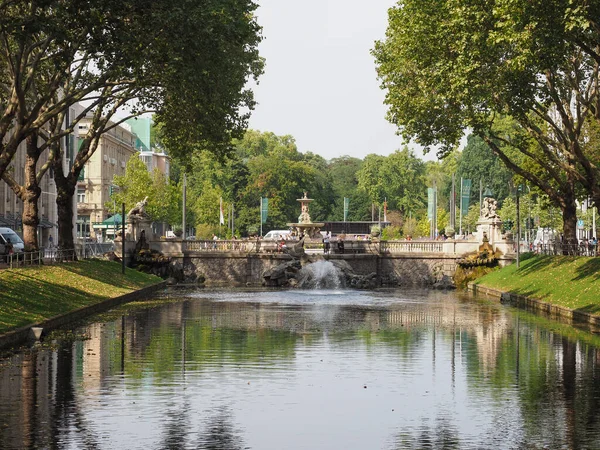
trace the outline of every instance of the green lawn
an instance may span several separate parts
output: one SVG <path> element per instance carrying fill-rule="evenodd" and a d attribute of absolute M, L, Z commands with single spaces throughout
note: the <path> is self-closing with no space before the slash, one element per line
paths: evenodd
<path fill-rule="evenodd" d="M 600 314 L 600 258 L 557 256 L 536 256 L 521 261 L 519 270 L 514 264 L 488 274 L 478 279 L 473 283 L 503 291 L 512 292 L 561 306 L 594 314 Z"/>
<path fill-rule="evenodd" d="M 161 281 L 158 277 L 142 273 L 132 269 L 127 269 L 126 274 L 122 276 L 120 263 L 96 260 L 86 260 L 53 266 L 30 267 L 0 270 L 0 333 L 22 326 L 37 322 L 92 304 L 128 293 Z"/>

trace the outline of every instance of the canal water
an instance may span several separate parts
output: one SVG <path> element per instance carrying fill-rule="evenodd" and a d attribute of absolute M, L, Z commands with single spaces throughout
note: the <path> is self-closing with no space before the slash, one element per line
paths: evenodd
<path fill-rule="evenodd" d="M 95 318 L 89 324 L 46 340 L 44 344 L 0 360 L 0 448 L 99 449 L 497 449 L 600 449 L 600 338 L 592 333 L 463 293 L 416 290 L 382 290 L 378 291 L 326 290 L 262 291 L 249 290 L 200 290 L 169 293 L 166 298 L 130 305 Z"/>

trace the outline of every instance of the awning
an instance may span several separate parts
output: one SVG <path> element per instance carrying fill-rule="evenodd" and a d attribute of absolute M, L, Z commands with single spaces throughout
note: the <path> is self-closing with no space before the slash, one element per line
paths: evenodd
<path fill-rule="evenodd" d="M 15 219 L 12 213 L 8 213 L 4 216 L 3 220 L 7 225 L 5 226 L 12 228 L 19 228 L 21 225 L 21 219 L 22 218 L 18 217 Z"/>
<path fill-rule="evenodd" d="M 120 214 L 116 214 L 106 219 L 102 222 L 102 225 L 115 226 L 115 225 L 120 226 L 122 223 L 122 219 Z"/>
<path fill-rule="evenodd" d="M 38 227 L 43 228 L 51 228 L 56 227 L 56 224 L 54 224 L 47 219 L 43 217 L 39 219 L 39 222 Z"/>

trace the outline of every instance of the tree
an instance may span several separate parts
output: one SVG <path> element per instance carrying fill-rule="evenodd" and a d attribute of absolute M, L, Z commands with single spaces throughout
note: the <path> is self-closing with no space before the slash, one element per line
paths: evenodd
<path fill-rule="evenodd" d="M 383 164 L 381 173 L 380 175 L 385 186 L 384 191 L 390 209 L 397 209 L 404 215 L 423 207 L 425 203 L 426 186 L 424 181 L 425 173 L 425 164 L 420 160 L 406 146 L 403 150 L 397 150 L 386 158 Z"/>
<path fill-rule="evenodd" d="M 76 2 L 4 2 L 0 19 L 0 112 L 0 176 L 23 202 L 24 241 L 28 249 L 37 250 L 38 199 L 40 194 L 39 182 L 49 167 L 49 162 L 37 167 L 41 155 L 48 149 L 51 154 L 48 159 L 52 160 L 61 139 L 65 134 L 62 129 L 65 113 L 72 104 L 87 99 L 94 105 L 98 100 L 97 93 L 115 71 L 123 69 L 121 44 L 115 45 L 115 35 L 127 33 L 130 29 L 123 19 L 132 20 L 131 8 L 123 2 L 90 0 L 85 6 L 87 10 L 83 13 L 81 4 Z M 25 182 L 23 186 L 18 185 L 14 176 L 6 170 L 22 142 L 26 142 Z M 109 21 L 110 25 L 103 24 L 103 18 Z"/>
<path fill-rule="evenodd" d="M 357 175 L 363 164 L 362 160 L 348 156 L 341 157 L 332 159 L 329 163 L 327 169 L 331 177 L 333 196 L 333 206 L 330 214 L 326 219 L 332 221 L 341 221 L 344 217 L 344 197 L 349 199 L 347 220 L 356 221 L 371 220 L 371 201 L 366 193 L 358 188 L 358 182 Z"/>
<path fill-rule="evenodd" d="M 259 202 L 261 197 L 269 198 L 269 210 L 265 229 L 279 229 L 297 221 L 300 210 L 298 200 L 305 191 L 314 199 L 310 206 L 310 213 L 313 221 L 323 220 L 329 215 L 333 197 L 331 181 L 326 169 L 325 159 L 311 153 L 303 154 L 298 151 L 294 139 L 290 136 L 277 136 L 272 133 L 262 133 L 250 130 L 241 141 L 236 142 L 236 153 L 246 161 L 247 173 L 247 183 L 236 204 L 238 228 L 248 231 L 251 227 L 260 227 Z"/>
<path fill-rule="evenodd" d="M 562 210 L 566 242 L 575 241 L 576 183 L 585 186 L 592 196 L 599 190 L 597 161 L 582 149 L 582 127 L 588 117 L 599 117 L 597 80 L 600 58 L 597 51 L 599 6 L 596 2 L 557 0 L 541 2 L 498 0 L 492 8 L 486 0 L 473 2 L 441 0 L 434 3 L 406 0 L 389 11 L 389 25 L 385 41 L 377 42 L 374 51 L 382 86 L 387 89 L 388 119 L 399 127 L 406 139 L 414 139 L 426 147 L 440 145 L 439 153 L 443 155 L 453 148 L 467 128 L 486 142 L 509 169 L 540 189 Z M 513 124 L 511 132 L 501 122 L 507 119 Z"/>
<path fill-rule="evenodd" d="M 467 137 L 467 143 L 465 147 L 462 151 L 459 158 L 456 176 L 458 189 L 460 189 L 460 179 L 470 179 L 472 183 L 470 205 L 479 201 L 479 188 L 481 180 L 484 188 L 489 187 L 493 193 L 493 197 L 498 200 L 500 207 L 504 199 L 510 195 L 510 185 L 513 175 L 504 165 L 485 142 L 480 138 L 472 134 Z"/>
<path fill-rule="evenodd" d="M 385 182 L 381 176 L 381 172 L 385 158 L 384 156 L 373 154 L 369 154 L 364 158 L 362 166 L 357 175 L 359 189 L 366 193 L 372 203 L 384 204 L 383 203 L 385 196 Z"/>
<path fill-rule="evenodd" d="M 0 177 L 19 143 L 33 133 L 47 133 L 45 144 L 53 149 L 49 159 L 53 164 L 58 193 L 59 221 L 59 246 L 72 249 L 71 221 L 73 212 L 70 206 L 78 175 L 97 147 L 98 137 L 119 123 L 111 120 L 122 106 L 129 105 L 129 114 L 135 116 L 147 110 L 156 111 L 164 129 L 164 139 L 185 145 L 169 149 L 174 154 L 183 155 L 199 143 L 218 152 L 224 152 L 223 140 L 228 143 L 232 135 L 241 134 L 254 104 L 251 93 L 245 86 L 249 76 L 257 77 L 262 69 L 262 61 L 258 56 L 257 45 L 260 40 L 260 30 L 252 13 L 257 6 L 251 1 L 231 2 L 223 0 L 210 3 L 133 0 L 86 2 L 86 12 L 79 3 L 68 1 L 55 4 L 20 2 L 8 4 L 2 22 L 4 59 L 0 59 L 3 69 L 7 104 L 0 128 L 0 134 L 11 132 L 11 139 L 0 155 Z M 80 116 L 69 118 L 66 113 L 72 104 L 85 100 L 87 112 L 94 111 L 93 122 L 67 172 L 63 173 L 64 150 L 56 143 L 73 130 Z M 40 190 L 34 186 L 30 191 Z"/>
<path fill-rule="evenodd" d="M 424 197 L 426 192 L 425 179 L 425 164 L 415 156 L 406 146 L 403 150 L 399 150 L 386 157 L 374 154 L 368 155 L 365 159 L 362 167 L 357 174 L 359 188 L 368 194 L 372 202 L 382 206 L 387 199 L 389 209 L 396 209 L 405 215 L 422 207 L 425 203 Z"/>
<path fill-rule="evenodd" d="M 155 222 L 181 223 L 181 194 L 177 186 L 170 184 L 164 175 L 157 168 L 150 174 L 145 164 L 134 155 L 127 163 L 124 176 L 114 176 L 113 184 L 119 188 L 112 195 L 113 200 L 118 204 L 124 203 L 127 212 L 147 196 L 148 200 L 146 210 L 150 218 Z"/>
<path fill-rule="evenodd" d="M 471 233 L 475 231 L 477 226 L 477 223 L 481 215 L 481 209 L 480 204 L 477 200 L 477 202 L 471 205 L 468 210 L 466 217 L 463 217 L 463 231 L 465 228 L 467 233 Z"/>

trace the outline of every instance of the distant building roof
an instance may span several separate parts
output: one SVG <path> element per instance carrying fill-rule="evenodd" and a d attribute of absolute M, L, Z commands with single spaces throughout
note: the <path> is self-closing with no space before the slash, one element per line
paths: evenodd
<path fill-rule="evenodd" d="M 150 151 L 151 146 L 150 141 L 150 132 L 152 123 L 152 119 L 148 117 L 139 117 L 135 118 L 129 119 L 126 122 L 131 128 L 132 131 L 137 137 L 135 144 L 136 149 L 140 151 Z"/>

